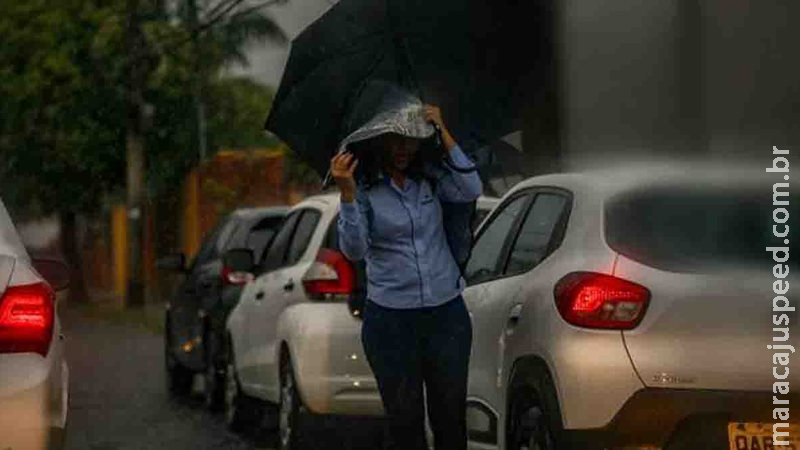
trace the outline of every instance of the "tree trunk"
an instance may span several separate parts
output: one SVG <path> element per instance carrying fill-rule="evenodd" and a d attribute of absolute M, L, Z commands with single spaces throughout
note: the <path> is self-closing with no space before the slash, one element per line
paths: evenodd
<path fill-rule="evenodd" d="M 64 212 L 60 214 L 61 240 L 61 250 L 70 271 L 70 283 L 68 299 L 69 302 L 84 302 L 88 301 L 88 295 L 86 287 L 83 269 L 81 250 L 78 245 L 76 219 L 76 214 L 73 212 Z"/>
<path fill-rule="evenodd" d="M 145 56 L 145 38 L 140 21 L 140 0 L 126 0 L 126 44 L 128 55 L 127 71 L 129 76 L 126 95 L 127 105 L 126 135 L 127 193 L 129 267 L 125 302 L 129 307 L 144 304 L 144 294 L 142 260 L 142 246 L 143 228 L 142 224 L 144 189 L 145 152 L 144 129 L 145 125 L 144 114 L 144 90 L 148 68 Z"/>

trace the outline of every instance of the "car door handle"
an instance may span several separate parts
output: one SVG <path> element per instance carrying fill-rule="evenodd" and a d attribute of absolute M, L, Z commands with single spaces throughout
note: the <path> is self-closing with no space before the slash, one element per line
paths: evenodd
<path fill-rule="evenodd" d="M 511 309 L 508 316 L 506 326 L 506 334 L 512 334 L 514 329 L 517 325 L 521 316 L 523 305 L 521 304 L 515 304 Z"/>
<path fill-rule="evenodd" d="M 259 301 L 264 299 L 265 295 L 266 294 L 262 291 L 258 291 L 255 296 L 255 300 Z"/>
<path fill-rule="evenodd" d="M 291 291 L 293 290 L 295 285 L 293 279 L 289 279 L 287 283 L 283 286 L 284 291 Z"/>

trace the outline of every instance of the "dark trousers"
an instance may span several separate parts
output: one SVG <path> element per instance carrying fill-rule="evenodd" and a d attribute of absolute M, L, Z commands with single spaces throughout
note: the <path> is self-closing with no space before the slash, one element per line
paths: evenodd
<path fill-rule="evenodd" d="M 434 437 L 434 450 L 463 450 L 467 449 L 466 408 L 467 377 L 472 336 L 471 322 L 462 297 L 458 297 L 440 306 L 415 309 L 389 309 L 367 300 L 363 314 L 362 340 L 367 359 L 376 378 L 387 418 L 387 441 L 389 449 L 410 450 L 428 449 L 425 436 L 423 384 L 427 398 L 428 414 Z"/>

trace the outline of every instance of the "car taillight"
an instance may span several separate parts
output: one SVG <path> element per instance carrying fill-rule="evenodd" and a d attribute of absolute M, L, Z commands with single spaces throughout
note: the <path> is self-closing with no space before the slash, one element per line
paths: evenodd
<path fill-rule="evenodd" d="M 303 285 L 308 296 L 315 300 L 348 300 L 355 288 L 356 278 L 355 269 L 342 253 L 331 249 L 323 248 L 318 253 L 315 261 L 302 278 Z"/>
<path fill-rule="evenodd" d="M 0 300 L 0 353 L 19 353 L 34 352 L 46 357 L 49 348 L 54 322 L 54 307 L 55 295 L 52 289 L 45 283 L 32 284 L 8 287 Z"/>
<path fill-rule="evenodd" d="M 582 327 L 604 329 L 621 329 L 626 330 L 634 328 L 639 324 L 647 308 L 650 298 L 650 293 L 648 289 L 640 285 L 612 276 L 597 273 L 585 272 L 577 272 L 566 275 L 556 285 L 554 293 L 557 307 L 561 315 L 568 323 Z"/>

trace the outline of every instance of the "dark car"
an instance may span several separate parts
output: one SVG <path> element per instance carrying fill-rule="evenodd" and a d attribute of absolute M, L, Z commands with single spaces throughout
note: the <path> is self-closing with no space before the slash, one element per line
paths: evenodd
<path fill-rule="evenodd" d="M 289 209 L 280 207 L 265 208 L 239 209 L 222 219 L 205 238 L 194 260 L 187 267 L 184 254 L 178 253 L 161 258 L 158 263 L 159 268 L 181 272 L 184 277 L 175 295 L 166 305 L 165 318 L 165 362 L 170 391 L 175 394 L 186 394 L 191 391 L 195 375 L 199 373 L 204 374 L 204 391 L 208 408 L 215 409 L 222 404 L 222 377 L 226 361 L 220 344 L 227 316 L 238 300 L 245 280 L 229 269 L 224 262 L 223 256 L 227 250 L 234 248 L 249 248 L 258 259 L 270 243 Z"/>

